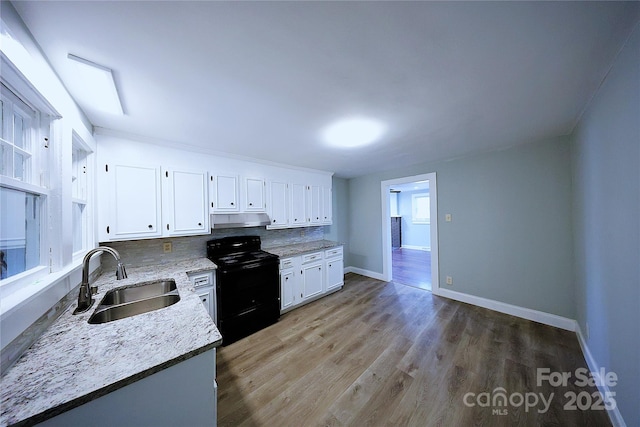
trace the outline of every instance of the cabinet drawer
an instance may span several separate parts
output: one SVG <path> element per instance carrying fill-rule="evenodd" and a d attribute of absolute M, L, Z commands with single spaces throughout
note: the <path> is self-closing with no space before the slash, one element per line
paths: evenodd
<path fill-rule="evenodd" d="M 341 245 L 340 247 L 330 248 L 332 249 L 327 249 L 325 252 L 325 258 L 338 257 L 342 257 L 343 255 L 343 248 Z"/>
<path fill-rule="evenodd" d="M 281 259 L 280 262 L 280 270 L 284 270 L 288 269 L 293 268 L 294 264 L 294 260 L 292 258 L 289 258 L 285 259 Z"/>
<path fill-rule="evenodd" d="M 204 272 L 206 273 L 187 274 L 194 287 L 196 288 L 214 285 L 213 272 Z"/>
<path fill-rule="evenodd" d="M 323 259 L 323 255 L 322 252 L 315 252 L 317 253 L 313 253 L 307 254 L 302 256 L 302 262 L 303 264 Z"/>

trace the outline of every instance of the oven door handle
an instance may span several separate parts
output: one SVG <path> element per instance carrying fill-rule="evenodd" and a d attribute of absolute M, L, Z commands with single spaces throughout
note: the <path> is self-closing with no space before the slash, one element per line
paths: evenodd
<path fill-rule="evenodd" d="M 260 262 L 256 262 L 254 263 L 246 264 L 237 268 L 240 270 L 245 270 L 257 268 L 266 266 L 267 264 Z"/>

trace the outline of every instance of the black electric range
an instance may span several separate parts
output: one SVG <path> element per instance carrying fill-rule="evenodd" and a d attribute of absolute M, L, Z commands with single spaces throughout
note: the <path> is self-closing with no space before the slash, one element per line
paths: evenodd
<path fill-rule="evenodd" d="M 223 345 L 228 345 L 274 323 L 279 319 L 280 311 L 279 256 L 261 250 L 261 241 L 259 236 L 238 236 L 215 239 L 207 242 L 207 257 L 216 264 L 216 282 L 218 327 L 223 337 Z"/>

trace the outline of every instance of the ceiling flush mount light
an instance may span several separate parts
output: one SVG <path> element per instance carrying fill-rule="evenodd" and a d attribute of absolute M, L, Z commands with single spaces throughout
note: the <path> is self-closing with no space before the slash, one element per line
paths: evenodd
<path fill-rule="evenodd" d="M 75 66 L 78 79 L 74 79 L 74 85 L 77 85 L 75 92 L 77 101 L 85 108 L 97 110 L 111 114 L 118 115 L 124 114 L 111 69 L 92 62 L 74 55 L 68 53 L 68 58 Z"/>
<path fill-rule="evenodd" d="M 323 136 L 325 141 L 331 145 L 344 148 L 353 148 L 368 145 L 378 140 L 385 130 L 385 126 L 379 122 L 371 119 L 361 118 L 354 118 L 340 121 L 329 126 L 324 132 Z"/>

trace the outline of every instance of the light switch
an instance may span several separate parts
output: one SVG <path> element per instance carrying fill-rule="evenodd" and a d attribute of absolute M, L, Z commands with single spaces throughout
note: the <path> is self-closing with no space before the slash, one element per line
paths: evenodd
<path fill-rule="evenodd" d="M 445 214 L 445 221 L 447 222 L 451 222 L 452 220 L 452 215 L 450 213 L 446 213 L 448 214 Z"/>

